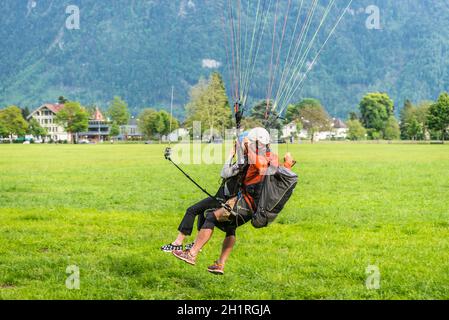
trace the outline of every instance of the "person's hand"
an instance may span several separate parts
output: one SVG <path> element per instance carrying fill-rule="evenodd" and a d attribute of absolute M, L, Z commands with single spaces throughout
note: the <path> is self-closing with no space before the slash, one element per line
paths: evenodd
<path fill-rule="evenodd" d="M 294 167 L 292 166 L 296 163 L 292 156 L 290 152 L 288 152 L 284 157 L 284 166 L 285 166 L 289 168 Z"/>

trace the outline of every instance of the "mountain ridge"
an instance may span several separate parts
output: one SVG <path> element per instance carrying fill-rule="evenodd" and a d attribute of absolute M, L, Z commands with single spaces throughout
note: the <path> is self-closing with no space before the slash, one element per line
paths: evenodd
<path fill-rule="evenodd" d="M 206 77 L 213 71 L 223 72 L 228 88 L 230 82 L 227 72 L 220 7 L 218 1 L 202 0 L 183 0 L 169 1 L 155 0 L 102 2 L 91 0 L 66 1 L 38 0 L 23 2 L 7 0 L 0 4 L 0 35 L 3 51 L 0 61 L 0 107 L 13 104 L 32 109 L 45 102 L 54 102 L 60 94 L 86 104 L 96 104 L 105 108 L 115 95 L 121 96 L 128 102 L 133 114 L 146 107 L 167 108 L 170 102 L 171 86 L 176 88 L 175 115 L 182 116 L 190 87 L 201 77 Z M 294 98 L 311 97 L 320 99 L 333 116 L 345 117 L 348 112 L 355 110 L 362 96 L 369 91 L 387 92 L 394 99 L 397 112 L 406 98 L 415 101 L 434 99 L 446 88 L 449 75 L 449 37 L 445 31 L 449 25 L 449 6 L 444 3 L 423 3 L 417 0 L 407 0 L 393 3 L 386 0 L 369 1 L 361 0 L 353 4 L 308 78 L 302 94 Z M 268 79 L 267 70 L 258 65 L 252 89 L 252 102 L 264 98 Z M 368 16 L 364 9 L 370 5 L 378 6 L 381 13 L 381 30 L 368 30 L 365 25 Z M 67 16 L 66 7 L 73 4 L 80 8 L 80 30 L 68 30 L 64 27 Z M 262 52 L 266 60 L 269 49 Z M 271 46 L 266 39 L 265 48 Z"/>

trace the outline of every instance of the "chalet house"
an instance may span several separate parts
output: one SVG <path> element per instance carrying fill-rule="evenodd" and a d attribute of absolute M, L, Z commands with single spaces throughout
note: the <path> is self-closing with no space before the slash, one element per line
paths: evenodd
<path fill-rule="evenodd" d="M 70 137 L 63 127 L 56 123 L 56 114 L 65 106 L 62 104 L 44 104 L 30 114 L 27 118 L 28 121 L 32 118 L 38 121 L 41 126 L 46 129 L 48 133 L 47 137 L 35 137 L 43 141 L 50 139 L 56 141 L 70 141 Z"/>
<path fill-rule="evenodd" d="M 49 140 L 58 141 L 66 141 L 71 142 L 72 137 L 67 133 L 63 127 L 56 123 L 56 114 L 65 106 L 62 104 L 44 104 L 29 115 L 27 119 L 28 120 L 32 118 L 36 119 L 42 127 L 46 129 L 48 134 L 47 137 L 34 137 L 38 140 L 45 142 Z M 98 108 L 97 108 L 89 121 L 87 132 L 78 133 L 78 139 L 96 143 L 104 141 L 109 137 L 110 131 L 109 123 Z"/>
<path fill-rule="evenodd" d="M 87 132 L 82 132 L 78 134 L 79 139 L 93 143 L 99 143 L 103 142 L 109 138 L 110 132 L 110 123 L 108 121 L 97 107 L 94 113 L 89 120 Z"/>
<path fill-rule="evenodd" d="M 333 121 L 333 130 L 332 137 L 338 139 L 345 139 L 348 137 L 348 133 L 349 129 L 347 125 L 340 119 L 336 118 L 334 118 Z"/>
<path fill-rule="evenodd" d="M 331 127 L 330 131 L 325 131 L 317 133 L 316 134 L 314 139 L 315 141 L 328 140 L 344 140 L 347 138 L 348 134 L 348 128 L 346 124 L 340 119 L 336 118 L 333 118 L 331 122 Z"/>

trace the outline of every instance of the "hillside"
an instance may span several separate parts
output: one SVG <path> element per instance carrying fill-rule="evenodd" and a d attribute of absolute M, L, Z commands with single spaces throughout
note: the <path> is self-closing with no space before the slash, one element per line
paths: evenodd
<path fill-rule="evenodd" d="M 105 107 L 115 94 L 126 99 L 134 113 L 145 107 L 166 107 L 169 102 L 171 85 L 176 87 L 176 115 L 182 115 L 182 107 L 187 100 L 189 88 L 202 76 L 206 76 L 213 71 L 213 62 L 208 64 L 206 58 L 220 63 L 218 70 L 224 74 L 228 83 L 221 17 L 220 0 L 182 0 L 170 1 L 156 0 L 108 1 L 88 0 L 31 0 L 27 1 L 5 0 L 0 3 L 0 41 L 2 53 L 0 57 L 0 107 L 10 104 L 33 108 L 44 102 L 53 101 L 60 95 Z M 440 92 L 446 89 L 449 76 L 449 4 L 442 2 L 426 2 L 419 0 L 390 1 L 386 0 L 355 1 L 306 83 L 302 95 L 321 99 L 331 114 L 345 117 L 348 111 L 355 109 L 362 95 L 368 91 L 386 91 L 392 96 L 397 106 L 401 106 L 405 97 L 414 100 L 435 99 Z M 264 97 L 268 78 L 266 65 L 261 64 L 256 67 L 256 79 L 252 89 L 252 100 Z M 381 9 L 382 30 L 368 30 L 365 25 L 366 16 L 364 9 L 373 3 Z M 65 29 L 66 7 L 72 4 L 79 5 L 81 12 L 80 30 Z M 264 44 L 263 57 L 267 57 L 270 45 L 268 36 Z"/>

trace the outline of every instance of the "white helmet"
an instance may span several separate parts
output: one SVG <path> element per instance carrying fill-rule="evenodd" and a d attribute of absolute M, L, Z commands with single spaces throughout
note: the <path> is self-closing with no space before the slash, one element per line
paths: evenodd
<path fill-rule="evenodd" d="M 270 144 L 270 140 L 271 140 L 269 132 L 266 129 L 258 127 L 251 130 L 248 135 L 248 140 L 249 138 L 250 142 L 254 143 L 257 141 L 262 144 L 265 145 L 266 145 Z"/>

